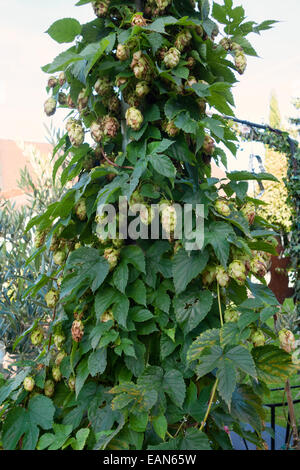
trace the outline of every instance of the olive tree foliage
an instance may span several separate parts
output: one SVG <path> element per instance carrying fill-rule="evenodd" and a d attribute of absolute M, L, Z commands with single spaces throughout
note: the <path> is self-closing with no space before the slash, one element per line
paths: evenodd
<path fill-rule="evenodd" d="M 221 5 L 183 0 L 101 1 L 80 0 L 77 5 L 90 4 L 96 18 L 83 25 L 71 17 L 56 21 L 47 32 L 59 43 L 75 43 L 42 69 L 50 75 L 47 89 L 50 95 L 45 104 L 45 113 L 52 116 L 59 105 L 69 110 L 66 133 L 54 150 L 62 152 L 54 167 L 53 177 L 68 158 L 60 177 L 62 184 L 73 183 L 60 200 L 48 206 L 44 213 L 30 222 L 27 229 L 37 226 L 41 239 L 36 256 L 43 256 L 47 248 L 53 251 L 54 267 L 50 274 L 44 274 L 32 288 L 31 295 L 47 287 L 44 305 L 52 320 L 47 329 L 37 326 L 32 338 L 37 350 L 35 366 L 23 370 L 0 388 L 0 401 L 3 405 L 1 440 L 5 449 L 198 449 L 231 449 L 229 431 L 233 430 L 263 449 L 264 410 L 262 400 L 269 383 L 281 382 L 296 371 L 290 350 L 265 323 L 278 311 L 277 301 L 264 282 L 271 254 L 276 254 L 272 228 L 255 212 L 260 202 L 247 197 L 248 181 L 255 179 L 277 181 L 271 174 L 254 175 L 246 171 L 229 173 L 221 181 L 211 175 L 211 161 L 226 163 L 226 156 L 218 144 L 224 144 L 232 153 L 236 153 L 236 137 L 220 113 L 233 114 L 234 101 L 231 89 L 246 69 L 248 55 L 257 55 L 245 36 L 271 28 L 273 21 L 266 21 L 261 24 L 246 20 L 244 9 L 227 0 Z M 117 209 L 120 196 L 127 198 L 129 206 L 143 203 L 150 212 L 141 214 L 141 225 L 147 228 L 153 216 L 149 205 L 164 203 L 159 226 L 170 233 L 163 240 L 123 238 L 118 233 L 111 239 L 105 239 L 99 230 L 103 216 L 97 211 L 102 204 L 110 203 Z M 204 206 L 205 240 L 201 250 L 188 251 L 187 238 L 176 240 L 174 234 L 178 222 L 174 203 L 191 205 L 194 225 L 196 203 Z M 253 431 L 245 431 L 245 423 L 251 424 Z M 217 42 L 221 30 L 223 38 Z"/>
<path fill-rule="evenodd" d="M 2 200 L 0 207 L 0 262 L 1 266 L 0 281 L 1 285 L 0 298 L 0 338 L 6 353 L 9 355 L 9 364 L 13 358 L 21 364 L 35 357 L 36 351 L 30 341 L 29 332 L 34 329 L 38 322 L 47 320 L 48 313 L 43 308 L 43 291 L 37 298 L 30 296 L 24 297 L 24 293 L 34 284 L 42 272 L 47 272 L 50 267 L 51 261 L 50 257 L 37 257 L 31 260 L 31 256 L 34 251 L 35 239 L 35 234 L 33 230 L 26 232 L 26 227 L 30 219 L 34 216 L 43 214 L 46 207 L 51 203 L 59 200 L 64 189 L 58 180 L 54 186 L 52 182 L 53 163 L 49 159 L 49 155 L 41 153 L 34 144 L 18 143 L 24 156 L 28 159 L 34 172 L 30 171 L 25 167 L 20 172 L 18 186 L 24 193 L 24 204 L 18 207 L 9 200 Z M 51 138 L 57 143 L 58 135 L 55 131 Z M 14 370 L 17 365 L 14 361 Z"/>

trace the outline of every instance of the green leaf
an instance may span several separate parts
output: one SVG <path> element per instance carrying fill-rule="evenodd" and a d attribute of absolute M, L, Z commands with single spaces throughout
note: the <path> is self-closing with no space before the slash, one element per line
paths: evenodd
<path fill-rule="evenodd" d="M 145 285 L 142 280 L 138 279 L 134 282 L 134 283 L 129 285 L 127 289 L 127 293 L 128 297 L 132 298 L 137 304 L 140 304 L 146 306 L 147 303 L 146 298 L 146 289 Z"/>
<path fill-rule="evenodd" d="M 165 375 L 163 381 L 163 388 L 165 392 L 175 404 L 181 408 L 183 404 L 185 399 L 186 389 L 185 382 L 181 373 L 177 370 L 169 370 Z"/>
<path fill-rule="evenodd" d="M 141 272 L 145 274 L 145 256 L 142 250 L 139 246 L 135 245 L 131 245 L 133 246 L 127 246 L 122 249 L 121 254 L 122 259 L 127 263 L 132 265 Z"/>
<path fill-rule="evenodd" d="M 56 72 L 65 70 L 66 67 L 71 63 L 83 60 L 83 58 L 75 52 L 75 47 L 63 52 L 56 57 L 51 64 L 48 64 L 43 67 L 42 68 L 43 71 L 47 73 L 54 73 Z"/>
<path fill-rule="evenodd" d="M 205 229 L 205 246 L 209 244 L 213 246 L 216 255 L 225 268 L 229 257 L 229 252 L 230 246 L 227 240 L 230 234 L 234 234 L 232 227 L 228 224 L 223 222 L 212 222 L 209 227 Z"/>
<path fill-rule="evenodd" d="M 213 346 L 218 345 L 220 341 L 220 329 L 212 329 L 204 332 L 193 342 L 188 351 L 187 358 L 189 362 L 199 359 L 202 353 L 204 348 L 209 348 Z"/>
<path fill-rule="evenodd" d="M 107 364 L 107 350 L 104 348 L 92 352 L 89 356 L 88 361 L 88 370 L 92 377 L 94 377 L 98 374 L 103 374 L 106 368 Z"/>
<path fill-rule="evenodd" d="M 114 305 L 112 310 L 113 310 L 114 317 L 118 323 L 120 325 L 126 328 L 127 316 L 128 316 L 129 306 L 130 305 L 129 300 L 126 295 L 118 294 L 114 300 Z"/>
<path fill-rule="evenodd" d="M 264 180 L 269 181 L 278 182 L 278 180 L 274 175 L 267 173 L 258 173 L 260 174 L 253 173 L 246 171 L 233 171 L 235 172 L 227 173 L 227 177 L 232 181 L 251 181 L 249 180 L 262 181 Z"/>
<path fill-rule="evenodd" d="M 81 32 L 81 26 L 79 22 L 75 19 L 69 18 L 65 18 L 57 21 L 53 23 L 47 31 L 47 32 L 56 42 L 61 43 L 68 43 L 73 41 Z"/>
<path fill-rule="evenodd" d="M 225 356 L 226 358 L 231 360 L 237 368 L 241 369 L 244 372 L 255 378 L 257 377 L 257 375 L 254 361 L 250 353 L 246 347 L 240 345 L 235 347 L 226 353 Z"/>
<path fill-rule="evenodd" d="M 158 436 L 163 440 L 165 439 L 165 437 L 168 427 L 168 423 L 166 417 L 163 415 L 159 415 L 161 416 L 156 417 L 152 420 L 152 424 L 155 431 Z"/>
<path fill-rule="evenodd" d="M 218 386 L 218 390 L 221 396 L 224 399 L 230 410 L 231 404 L 232 395 L 235 389 L 237 380 L 235 367 L 232 364 L 232 363 L 225 358 L 220 361 L 218 365 L 217 378 L 219 379 Z"/>
<path fill-rule="evenodd" d="M 195 252 L 189 253 L 182 249 L 176 253 L 176 254 L 173 260 L 172 270 L 173 274 L 175 288 L 177 293 L 180 293 L 184 291 L 189 283 L 201 273 L 202 273 L 207 264 L 209 258 L 209 254 L 206 250 L 201 252 L 193 253 Z"/>
<path fill-rule="evenodd" d="M 200 378 L 217 368 L 220 360 L 223 354 L 223 351 L 221 347 L 217 346 L 212 346 L 211 348 L 207 349 L 204 350 L 201 355 L 199 364 L 196 367 L 196 372 L 199 378 Z"/>
<path fill-rule="evenodd" d="M 88 363 L 89 357 L 87 356 L 83 359 L 82 359 L 76 369 L 76 376 L 75 385 L 76 397 L 78 397 L 78 395 L 82 388 L 89 374 L 89 370 Z"/>
<path fill-rule="evenodd" d="M 148 424 L 149 416 L 148 418 L 148 413 L 140 413 L 137 415 L 131 414 L 129 420 L 131 429 L 137 432 L 145 432 L 146 429 Z"/>
<path fill-rule="evenodd" d="M 122 261 L 115 269 L 113 275 L 113 281 L 115 286 L 121 293 L 125 293 L 126 285 L 127 287 L 129 273 L 127 263 Z"/>
<path fill-rule="evenodd" d="M 291 356 L 283 350 L 275 346 L 271 345 L 265 345 L 267 346 L 258 347 L 253 349 L 252 353 L 256 368 L 258 378 L 262 381 L 268 383 L 282 384 L 284 382 L 292 375 L 296 372 L 296 366 L 292 363 Z"/>
<path fill-rule="evenodd" d="M 206 434 L 194 428 L 189 428 L 181 439 L 179 439 L 179 445 L 176 450 L 203 450 L 208 451 L 206 450 L 211 450 L 211 448 L 209 440 Z"/>
<path fill-rule="evenodd" d="M 37 449 L 40 450 L 45 450 L 48 446 L 48 450 L 58 450 L 62 448 L 72 431 L 72 425 L 53 424 L 53 429 L 55 434 L 49 433 L 42 435 L 38 442 Z"/>
<path fill-rule="evenodd" d="M 211 309 L 213 301 L 213 297 L 210 291 L 199 291 L 198 296 L 193 295 L 193 293 L 189 292 L 182 294 L 178 297 L 174 299 L 174 306 L 175 310 L 176 318 L 178 322 L 181 326 L 185 334 L 187 334 L 198 326 L 207 315 Z"/>
<path fill-rule="evenodd" d="M 17 374 L 16 376 L 10 379 L 6 382 L 0 387 L 0 405 L 2 404 L 11 393 L 12 392 L 17 389 L 24 380 L 28 374 L 28 369 L 25 369 Z"/>
<path fill-rule="evenodd" d="M 174 178 L 176 174 L 176 169 L 173 164 L 170 158 L 165 155 L 160 155 L 157 154 L 149 156 L 149 160 L 155 171 L 156 171 L 160 174 L 169 178 Z"/>
<path fill-rule="evenodd" d="M 30 399 L 27 410 L 23 408 L 17 407 L 11 410 L 6 417 L 3 427 L 3 445 L 5 450 L 14 450 L 20 439 L 24 434 L 22 449 L 25 450 L 34 450 L 38 441 L 39 431 L 39 427 L 46 430 L 52 428 L 55 408 L 51 400 L 47 397 L 40 395 L 38 395 Z"/>
<path fill-rule="evenodd" d="M 262 429 L 262 422 L 265 418 L 265 412 L 261 398 L 253 392 L 253 390 L 250 386 L 246 385 L 239 385 L 233 393 L 232 397 L 231 408 L 231 414 L 234 419 L 251 425 L 256 431 L 260 433 Z"/>
<path fill-rule="evenodd" d="M 61 298 L 65 297 L 66 295 L 75 290 L 75 291 L 84 283 L 88 281 L 93 293 L 97 290 L 106 278 L 109 272 L 109 264 L 99 253 L 99 251 L 93 248 L 82 247 L 72 252 L 68 259 L 66 265 L 66 270 L 72 270 L 72 275 L 62 283 Z"/>

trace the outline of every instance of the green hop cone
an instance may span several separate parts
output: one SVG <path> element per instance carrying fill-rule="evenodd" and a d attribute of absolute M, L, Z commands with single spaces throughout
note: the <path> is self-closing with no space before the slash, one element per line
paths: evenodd
<path fill-rule="evenodd" d="M 232 51 L 237 54 L 242 52 L 242 53 L 244 52 L 243 47 L 238 44 L 234 42 L 232 43 L 231 44 L 231 48 L 230 46 L 231 51 Z"/>
<path fill-rule="evenodd" d="M 42 247 L 44 245 L 47 234 L 47 231 L 45 230 L 41 230 L 43 231 L 37 231 L 35 235 L 35 247 L 38 248 Z"/>
<path fill-rule="evenodd" d="M 55 88 L 58 84 L 59 82 L 57 78 L 53 76 L 51 76 L 48 80 L 48 87 L 51 88 Z"/>
<path fill-rule="evenodd" d="M 116 53 L 116 57 L 121 61 L 125 61 L 129 59 L 130 55 L 130 50 L 128 46 L 120 44 L 118 44 Z"/>
<path fill-rule="evenodd" d="M 79 220 L 84 221 L 87 217 L 87 212 L 85 199 L 80 199 L 76 205 L 75 208 L 75 213 Z"/>
<path fill-rule="evenodd" d="M 55 264 L 61 266 L 65 263 L 66 257 L 67 256 L 65 251 L 59 250 L 60 251 L 56 251 L 53 256 L 53 260 Z"/>
<path fill-rule="evenodd" d="M 66 82 L 66 77 L 64 72 L 61 72 L 59 75 L 58 81 L 59 81 L 60 86 L 63 86 Z"/>
<path fill-rule="evenodd" d="M 55 114 L 56 110 L 57 104 L 56 100 L 52 97 L 47 99 L 44 105 L 44 110 L 46 115 L 50 117 L 51 116 Z"/>
<path fill-rule="evenodd" d="M 249 224 L 251 225 L 255 222 L 254 221 L 256 214 L 256 210 L 254 205 L 250 203 L 246 203 L 242 208 L 241 211 L 243 215 L 246 219 L 248 219 Z"/>
<path fill-rule="evenodd" d="M 260 328 L 252 333 L 250 339 L 254 346 L 257 347 L 261 347 L 265 345 L 266 339 L 264 334 L 262 330 Z"/>
<path fill-rule="evenodd" d="M 278 333 L 281 348 L 287 352 L 288 353 L 292 353 L 296 348 L 295 336 L 294 335 L 291 331 L 285 328 L 281 330 L 280 329 L 279 334 Z"/>
<path fill-rule="evenodd" d="M 67 95 L 65 93 L 61 92 L 58 95 L 58 102 L 61 106 L 65 106 L 67 103 Z"/>
<path fill-rule="evenodd" d="M 46 381 L 44 387 L 44 394 L 48 397 L 52 397 L 54 393 L 55 387 L 54 381 L 49 379 L 49 380 Z"/>
<path fill-rule="evenodd" d="M 108 108 L 111 113 L 119 114 L 121 105 L 119 98 L 117 96 L 114 96 L 110 97 L 107 106 L 108 104 Z"/>
<path fill-rule="evenodd" d="M 76 379 L 75 378 L 73 375 L 71 375 L 68 381 L 68 385 L 70 390 L 74 392 L 75 390 Z"/>
<path fill-rule="evenodd" d="M 117 266 L 119 257 L 119 251 L 113 248 L 108 248 L 104 250 L 104 257 L 108 262 L 110 267 L 110 271 L 111 271 Z"/>
<path fill-rule="evenodd" d="M 179 63 L 181 55 L 180 51 L 177 48 L 173 47 L 168 50 L 168 51 L 165 55 L 164 60 L 164 64 L 165 64 L 167 68 L 172 69 L 176 67 Z"/>
<path fill-rule="evenodd" d="M 246 280 L 246 270 L 245 263 L 242 261 L 238 260 L 234 260 L 229 266 L 228 270 L 229 276 L 235 280 L 239 285 L 244 285 L 244 284 Z"/>
<path fill-rule="evenodd" d="M 56 333 L 53 338 L 54 343 L 57 349 L 60 350 L 64 344 L 66 339 L 66 338 L 64 334 L 60 332 L 61 333 Z"/>
<path fill-rule="evenodd" d="M 71 141 L 72 146 L 78 148 L 84 142 L 85 134 L 80 120 L 76 120 L 72 118 L 67 121 L 66 127 L 70 141 Z"/>
<path fill-rule="evenodd" d="M 40 345 L 42 342 L 44 338 L 44 332 L 42 328 L 41 327 L 37 327 L 31 334 L 31 343 L 35 346 Z"/>
<path fill-rule="evenodd" d="M 143 123 L 144 119 L 142 114 L 138 109 L 134 107 L 131 107 L 127 109 L 125 116 L 127 125 L 133 129 L 134 131 L 138 131 L 141 127 Z"/>
<path fill-rule="evenodd" d="M 94 86 L 96 93 L 100 96 L 104 97 L 109 95 L 113 93 L 113 86 L 108 77 L 100 77 L 96 82 Z"/>
<path fill-rule="evenodd" d="M 78 97 L 77 106 L 80 113 L 86 109 L 88 105 L 89 98 L 90 97 L 86 95 L 87 90 L 85 89 L 84 89 L 79 93 Z"/>
<path fill-rule="evenodd" d="M 78 343 L 81 341 L 84 335 L 84 326 L 81 320 L 74 320 L 71 330 L 73 340 Z"/>
<path fill-rule="evenodd" d="M 177 35 L 175 42 L 175 47 L 178 51 L 183 52 L 184 49 L 190 44 L 192 39 L 192 35 L 190 31 L 189 30 L 185 30 L 183 31 Z"/>
<path fill-rule="evenodd" d="M 131 21 L 131 25 L 134 26 L 144 27 L 147 26 L 147 20 L 144 18 L 142 13 L 138 13 L 134 14 Z"/>
<path fill-rule="evenodd" d="M 224 314 L 224 319 L 225 323 L 236 323 L 238 320 L 240 315 L 238 311 L 235 308 L 231 307 L 227 307 Z"/>
<path fill-rule="evenodd" d="M 177 216 L 176 209 L 173 205 L 169 204 L 165 204 L 164 202 L 160 204 L 161 208 L 161 221 L 162 227 L 165 232 L 171 236 L 173 236 L 177 225 Z"/>
<path fill-rule="evenodd" d="M 267 267 L 265 261 L 260 257 L 262 256 L 256 255 L 250 262 L 250 269 L 253 274 L 258 276 L 261 277 L 265 277 L 267 273 Z"/>
<path fill-rule="evenodd" d="M 150 225 L 152 222 L 155 216 L 155 212 L 153 208 L 150 205 L 146 204 L 148 205 L 143 204 L 141 207 L 140 213 L 140 217 L 141 221 L 144 225 Z"/>
<path fill-rule="evenodd" d="M 31 377 L 29 376 L 25 378 L 23 382 L 23 386 L 26 391 L 30 392 L 34 389 L 35 385 L 35 380 Z"/>
<path fill-rule="evenodd" d="M 225 217 L 227 217 L 230 215 L 231 211 L 231 210 L 227 201 L 225 201 L 222 199 L 218 199 L 215 203 L 215 210 L 221 215 Z"/>
<path fill-rule="evenodd" d="M 57 355 L 55 359 L 55 364 L 56 366 L 60 366 L 60 365 L 62 361 L 67 355 L 65 351 L 60 351 Z"/>
<path fill-rule="evenodd" d="M 240 75 L 244 74 L 245 71 L 247 66 L 247 60 L 245 54 L 242 52 L 240 52 L 236 54 L 235 59 L 235 64 L 236 68 Z"/>
<path fill-rule="evenodd" d="M 104 312 L 101 316 L 100 321 L 103 323 L 107 323 L 109 321 L 114 321 L 114 316 L 112 310 L 108 310 Z"/>
<path fill-rule="evenodd" d="M 53 288 L 52 287 L 46 295 L 45 294 L 45 299 L 46 303 L 49 308 L 54 308 L 56 305 L 59 299 L 59 294 L 57 290 Z"/>
<path fill-rule="evenodd" d="M 231 42 L 230 38 L 224 38 L 220 41 L 219 45 L 221 46 L 227 51 L 231 50 L 232 46 L 232 42 Z"/>
<path fill-rule="evenodd" d="M 218 284 L 222 287 L 227 287 L 228 284 L 230 280 L 229 274 L 226 271 L 223 266 L 217 266 L 216 269 L 216 279 Z"/>
<path fill-rule="evenodd" d="M 132 206 L 138 204 L 142 204 L 144 203 L 144 199 L 141 195 L 138 190 L 137 190 L 132 193 L 129 203 L 129 206 Z"/>
<path fill-rule="evenodd" d="M 102 127 L 101 122 L 95 121 L 91 124 L 90 128 L 91 136 L 96 143 L 99 143 L 102 139 L 104 135 Z"/>
<path fill-rule="evenodd" d="M 173 120 L 169 120 L 171 121 L 165 121 L 162 126 L 163 130 L 167 133 L 169 137 L 175 137 L 179 134 L 180 130 L 180 129 L 177 128 Z"/>
<path fill-rule="evenodd" d="M 140 81 L 142 82 L 138 82 L 136 86 L 136 91 L 135 89 L 136 95 L 140 98 L 142 98 L 149 94 L 150 90 L 150 88 L 149 84 L 145 81 Z"/>
<path fill-rule="evenodd" d="M 215 143 L 214 139 L 207 134 L 206 133 L 204 140 L 204 142 L 202 148 L 203 152 L 207 155 L 211 155 L 214 153 L 215 147 Z"/>
<path fill-rule="evenodd" d="M 95 14 L 98 18 L 101 18 L 106 16 L 108 12 L 110 4 L 110 0 L 97 0 L 92 2 L 92 6 Z"/>
<path fill-rule="evenodd" d="M 216 277 L 216 267 L 214 266 L 207 266 L 205 270 L 202 275 L 202 279 L 203 285 L 207 286 L 212 284 L 215 281 Z"/>
<path fill-rule="evenodd" d="M 59 366 L 54 366 L 52 369 L 52 376 L 55 382 L 60 382 L 62 378 L 62 374 L 60 370 Z"/>
<path fill-rule="evenodd" d="M 142 51 L 138 51 L 133 54 L 133 59 L 131 63 L 131 67 L 133 72 L 135 76 L 138 80 L 150 80 L 151 71 L 149 63 L 147 59 L 142 53 Z"/>

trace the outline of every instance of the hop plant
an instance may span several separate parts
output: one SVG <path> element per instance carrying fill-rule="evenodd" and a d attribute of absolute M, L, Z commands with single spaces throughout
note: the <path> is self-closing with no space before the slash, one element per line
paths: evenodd
<path fill-rule="evenodd" d="M 138 80 L 150 80 L 151 72 L 149 63 L 147 59 L 143 54 L 141 50 L 133 54 L 133 59 L 131 63 L 131 67 L 133 72 L 135 76 Z"/>
<path fill-rule="evenodd" d="M 221 215 L 225 217 L 227 217 L 231 214 L 231 210 L 229 206 L 228 202 L 222 199 L 218 199 L 215 203 L 215 210 Z"/>
<path fill-rule="evenodd" d="M 45 296 L 45 300 L 48 307 L 50 308 L 54 308 L 56 305 L 59 299 L 59 292 L 55 289 L 53 288 L 48 291 L 48 292 Z"/>
<path fill-rule="evenodd" d="M 106 16 L 108 12 L 110 4 L 110 0 L 97 0 L 92 2 L 92 6 L 95 14 L 97 17 L 101 18 Z"/>
<path fill-rule="evenodd" d="M 56 100 L 52 97 L 47 99 L 44 105 L 44 110 L 46 115 L 50 117 L 51 116 L 55 114 L 56 110 L 57 104 Z"/>
<path fill-rule="evenodd" d="M 202 279 L 203 285 L 208 286 L 212 284 L 215 280 L 216 278 L 216 267 L 214 266 L 207 266 L 205 270 L 202 275 Z"/>
<path fill-rule="evenodd" d="M 266 276 L 268 269 L 267 271 L 267 267 L 263 259 L 258 255 L 256 255 L 250 262 L 250 269 L 252 273 L 262 278 Z"/>
<path fill-rule="evenodd" d="M 242 52 L 240 52 L 235 55 L 235 65 L 239 74 L 243 75 L 245 71 L 247 66 L 247 60 L 245 54 Z"/>
<path fill-rule="evenodd" d="M 231 42 L 230 38 L 223 38 L 220 42 L 219 44 L 227 51 L 231 50 L 232 46 L 232 40 Z"/>
<path fill-rule="evenodd" d="M 51 88 L 55 88 L 58 84 L 59 82 L 57 78 L 53 76 L 51 76 L 48 81 L 48 87 Z"/>
<path fill-rule="evenodd" d="M 58 103 L 62 106 L 68 105 L 67 104 L 68 98 L 66 94 L 62 92 L 61 91 L 58 95 Z"/>
<path fill-rule="evenodd" d="M 66 76 L 64 72 L 61 72 L 59 75 L 58 82 L 59 80 L 59 85 L 62 87 L 66 82 Z"/>
<path fill-rule="evenodd" d="M 84 333 L 84 326 L 81 320 L 75 320 L 72 325 L 71 331 L 73 340 L 78 343 L 82 340 Z"/>
<path fill-rule="evenodd" d="M 118 97 L 117 96 L 113 96 L 109 98 L 108 103 L 108 108 L 110 112 L 115 114 L 119 114 L 120 110 L 120 101 Z M 119 126 L 119 121 L 118 124 Z"/>
<path fill-rule="evenodd" d="M 163 124 L 163 130 L 171 137 L 175 137 L 179 134 L 180 130 L 180 129 L 177 128 L 173 120 L 169 121 L 165 121 Z"/>
<path fill-rule="evenodd" d="M 261 347 L 265 345 L 266 339 L 264 334 L 262 330 L 260 329 L 255 330 L 257 331 L 253 331 L 250 337 L 251 342 L 252 342 L 255 347 Z"/>
<path fill-rule="evenodd" d="M 125 116 L 127 125 L 133 129 L 134 131 L 138 131 L 141 127 L 143 123 L 144 119 L 142 114 L 141 111 L 134 107 L 130 107 L 126 112 Z"/>
<path fill-rule="evenodd" d="M 59 351 L 55 359 L 55 364 L 56 366 L 60 366 L 60 365 L 62 361 L 66 356 L 66 355 L 65 351 Z"/>
<path fill-rule="evenodd" d="M 81 198 L 77 203 L 75 207 L 75 213 L 79 220 L 84 221 L 87 217 L 87 211 L 85 199 Z"/>
<path fill-rule="evenodd" d="M 248 219 L 249 224 L 251 225 L 255 222 L 254 221 L 256 214 L 256 210 L 254 205 L 250 203 L 248 203 L 242 207 L 241 211 L 245 218 Z"/>
<path fill-rule="evenodd" d="M 102 139 L 104 134 L 103 133 L 101 122 L 94 121 L 91 125 L 90 128 L 91 135 L 94 141 L 97 143 L 101 142 Z"/>
<path fill-rule="evenodd" d="M 106 323 L 110 321 L 114 321 L 114 316 L 112 310 L 108 310 L 106 311 L 101 315 L 100 320 L 102 323 Z"/>
<path fill-rule="evenodd" d="M 60 266 L 64 264 L 67 256 L 65 251 L 61 250 L 54 252 L 53 259 L 54 263 Z"/>
<path fill-rule="evenodd" d="M 87 91 L 88 90 L 84 89 L 79 93 L 78 98 L 77 104 L 79 112 L 80 112 L 84 111 L 87 107 L 88 105 L 89 97 L 86 95 Z"/>
<path fill-rule="evenodd" d="M 168 203 L 170 202 L 161 201 L 160 205 L 161 209 L 161 222 L 163 230 L 172 237 L 176 229 L 177 223 L 177 215 L 175 207 L 171 204 Z"/>
<path fill-rule="evenodd" d="M 236 323 L 239 319 L 240 315 L 236 308 L 230 306 L 228 307 L 227 307 L 224 313 L 224 319 L 225 323 L 231 323 L 229 322 Z"/>
<path fill-rule="evenodd" d="M 70 141 L 71 141 L 72 146 L 78 148 L 84 141 L 85 135 L 84 130 L 82 126 L 82 124 L 80 120 L 76 120 L 71 118 L 67 122 L 66 127 Z"/>
<path fill-rule="evenodd" d="M 104 97 L 109 95 L 113 93 L 113 87 L 108 77 L 100 77 L 96 82 L 94 86 L 96 92 L 99 96 Z"/>
<path fill-rule="evenodd" d="M 60 369 L 57 365 L 52 368 L 52 376 L 55 382 L 60 382 L 62 378 L 62 374 Z"/>
<path fill-rule="evenodd" d="M 144 18 L 142 13 L 137 13 L 132 17 L 131 24 L 132 26 L 136 26 L 143 27 L 147 26 L 147 20 Z"/>
<path fill-rule="evenodd" d="M 76 380 L 74 375 L 71 375 L 68 381 L 68 385 L 70 390 L 74 392 L 75 390 Z"/>
<path fill-rule="evenodd" d="M 202 149 L 205 154 L 207 155 L 211 155 L 214 153 L 215 147 L 215 142 L 213 138 L 208 135 L 205 135 L 204 141 Z"/>
<path fill-rule="evenodd" d="M 116 53 L 116 57 L 121 61 L 125 61 L 129 59 L 130 55 L 130 50 L 128 46 L 120 44 L 118 44 Z"/>
<path fill-rule="evenodd" d="M 113 248 L 108 248 L 104 250 L 104 257 L 108 262 L 110 267 L 110 271 L 111 271 L 117 266 L 119 257 L 119 251 Z"/>
<path fill-rule="evenodd" d="M 35 346 L 40 345 L 44 339 L 44 332 L 42 328 L 41 327 L 37 327 L 31 334 L 31 343 Z"/>
<path fill-rule="evenodd" d="M 53 381 L 54 380 L 49 379 L 45 382 L 44 389 L 44 394 L 48 397 L 52 397 L 54 393 L 55 389 L 55 385 Z"/>
<path fill-rule="evenodd" d="M 43 231 L 37 231 L 35 237 L 35 247 L 38 248 L 42 247 L 44 245 L 47 234 L 47 231 L 45 230 L 41 230 Z"/>
<path fill-rule="evenodd" d="M 64 334 L 61 332 L 57 333 L 56 333 L 53 338 L 54 343 L 58 351 L 59 350 L 63 347 L 63 346 L 65 342 L 66 338 Z"/>
<path fill-rule="evenodd" d="M 101 126 L 103 130 L 104 135 L 112 138 L 116 137 L 120 127 L 118 120 L 114 117 L 112 117 L 108 115 L 103 118 L 101 122 Z"/>
<path fill-rule="evenodd" d="M 234 260 L 229 266 L 228 270 L 229 276 L 235 280 L 239 285 L 244 285 L 244 284 L 246 280 L 246 269 L 245 265 L 242 261 L 238 260 Z"/>
<path fill-rule="evenodd" d="M 24 389 L 29 392 L 32 392 L 35 386 L 35 380 L 31 377 L 29 376 L 25 378 L 23 382 Z"/>
<path fill-rule="evenodd" d="M 136 86 L 136 93 L 139 98 L 142 98 L 148 95 L 150 91 L 150 87 L 148 83 L 149 82 L 143 81 L 139 82 L 138 82 Z"/>
<path fill-rule="evenodd" d="M 292 353 L 296 348 L 296 343 L 294 334 L 289 330 L 285 328 L 281 330 L 280 329 L 279 334 L 278 333 L 281 348 L 287 352 L 288 353 Z"/>
<path fill-rule="evenodd" d="M 221 287 L 227 287 L 228 283 L 229 283 L 230 279 L 229 275 L 223 266 L 217 266 L 216 269 L 216 278 L 217 282 L 220 286 Z"/>
<path fill-rule="evenodd" d="M 175 42 L 175 47 L 178 51 L 183 52 L 184 49 L 190 44 L 192 39 L 192 35 L 190 31 L 187 29 L 177 35 Z"/>
<path fill-rule="evenodd" d="M 168 51 L 165 55 L 164 60 L 164 64 L 165 64 L 167 68 L 172 69 L 176 67 L 179 63 L 181 55 L 180 51 L 177 48 L 173 47 L 168 50 Z"/>

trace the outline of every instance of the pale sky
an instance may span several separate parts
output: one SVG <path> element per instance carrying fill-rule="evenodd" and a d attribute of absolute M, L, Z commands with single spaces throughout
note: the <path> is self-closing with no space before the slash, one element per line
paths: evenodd
<path fill-rule="evenodd" d="M 43 122 L 49 125 L 52 119 L 55 125 L 60 126 L 62 116 L 62 112 L 57 113 L 54 118 L 46 118 L 43 112 L 43 104 L 47 97 L 45 87 L 47 76 L 39 68 L 52 60 L 55 56 L 68 47 L 68 45 L 58 45 L 45 32 L 55 20 L 64 17 L 73 17 L 83 23 L 93 19 L 93 13 L 90 5 L 75 7 L 76 0 L 52 0 L 48 2 L 37 0 L 0 0 L 1 13 L 0 22 L 0 64 L 1 68 L 0 85 L 0 107 L 1 115 L 0 138 L 18 140 L 45 141 L 45 133 Z M 283 117 L 291 115 L 293 109 L 290 104 L 292 97 L 300 93 L 300 67 L 299 32 L 300 2 L 296 0 L 235 0 L 235 5 L 243 5 L 249 18 L 258 22 L 268 19 L 280 20 L 273 30 L 264 32 L 261 36 L 253 35 L 249 37 L 261 58 L 249 58 L 248 70 L 234 90 L 236 105 L 236 115 L 241 118 L 261 122 L 268 120 L 270 94 L 272 90 L 276 92 Z"/>

